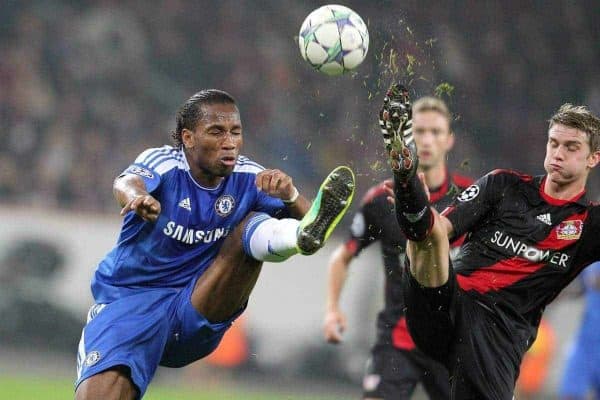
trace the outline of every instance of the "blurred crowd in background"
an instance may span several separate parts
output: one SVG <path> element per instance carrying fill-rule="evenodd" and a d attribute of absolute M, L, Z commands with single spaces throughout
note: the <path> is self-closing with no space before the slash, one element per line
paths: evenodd
<path fill-rule="evenodd" d="M 112 180 L 146 148 L 169 144 L 177 109 L 189 96 L 206 87 L 228 90 L 238 101 L 244 126 L 245 154 L 268 168 L 281 168 L 310 197 L 325 174 L 337 164 L 350 164 L 357 173 L 359 194 L 388 175 L 376 118 L 386 88 L 396 79 L 409 84 L 414 97 L 439 93 L 454 112 L 457 141 L 448 164 L 459 173 L 476 177 L 496 168 L 514 168 L 530 174 L 542 174 L 548 117 L 564 102 L 588 105 L 593 112 L 600 115 L 600 27 L 597 1 L 455 1 L 411 0 L 343 1 L 360 14 L 368 25 L 371 40 L 368 57 L 354 73 L 332 78 L 313 71 L 300 55 L 296 37 L 303 19 L 323 2 L 284 0 L 77 0 L 0 1 L 0 209 L 6 221 L 0 228 L 0 300 L 0 338 L 0 343 L 61 352 L 72 358 L 89 298 L 87 284 L 96 261 L 113 240 L 107 211 L 117 220 L 118 207 L 112 196 Z M 291 284 L 288 275 L 296 269 L 265 274 L 270 292 L 257 290 L 248 322 L 252 355 L 246 363 L 260 363 L 273 358 L 273 337 L 288 339 L 285 328 L 307 333 L 310 343 L 283 343 L 298 353 L 280 372 L 291 374 L 294 369 L 343 381 L 347 373 L 359 377 L 373 325 L 362 323 L 343 353 L 326 346 L 318 333 L 322 298 L 303 291 L 299 294 L 311 297 L 294 308 L 271 293 L 287 284 L 302 287 L 303 277 L 313 289 L 324 280 L 327 253 L 312 260 L 323 268 L 303 271 Z M 575 325 L 563 321 L 573 315 L 571 303 L 548 315 L 558 338 L 546 341 L 562 349 Z M 365 292 L 352 307 L 361 318 L 375 314 L 371 272 L 366 268 L 356 290 Z M 260 320 L 269 306 L 280 304 L 302 329 L 287 321 Z M 600 180 L 596 170 L 588 182 L 592 200 L 600 200 Z M 50 218 L 47 209 L 79 213 L 72 221 L 59 212 Z M 377 254 L 362 258 L 366 266 L 380 262 Z M 262 336 L 269 346 L 256 346 Z"/>
<path fill-rule="evenodd" d="M 0 3 L 0 199 L 2 203 L 92 211 L 115 211 L 111 190 L 112 179 L 144 149 L 169 143 L 177 107 L 194 92 L 211 86 L 227 90 L 238 99 L 245 128 L 245 154 L 268 167 L 278 167 L 290 173 L 300 185 L 312 190 L 331 167 L 341 163 L 352 163 L 364 188 L 385 176 L 375 118 L 384 90 L 394 78 L 411 83 L 416 95 L 429 94 L 444 81 L 455 89 L 445 96 L 456 116 L 457 146 L 450 164 L 468 175 L 478 176 L 494 168 L 509 167 L 540 175 L 548 116 L 564 102 L 583 103 L 600 114 L 600 75 L 596 72 L 600 59 L 600 10 L 593 1 L 567 2 L 512 2 L 358 1 L 344 2 L 362 15 L 369 27 L 372 42 L 366 62 L 353 74 L 335 78 L 316 73 L 301 59 L 296 42 L 297 31 L 304 17 L 321 3 L 312 1 L 246 0 L 200 1 L 167 0 L 157 1 L 6 1 Z M 592 192 L 597 199 L 599 192 L 598 179 L 591 178 Z M 390 66 L 390 51 L 397 56 L 398 71 Z"/>

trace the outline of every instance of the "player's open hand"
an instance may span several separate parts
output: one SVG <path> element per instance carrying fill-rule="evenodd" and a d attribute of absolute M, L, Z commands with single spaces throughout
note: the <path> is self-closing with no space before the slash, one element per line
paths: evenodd
<path fill-rule="evenodd" d="M 343 341 L 342 335 L 345 330 L 347 325 L 347 321 L 345 316 L 342 312 L 338 311 L 331 311 L 326 314 L 324 322 L 324 332 L 325 338 L 328 343 L 337 344 Z"/>
<path fill-rule="evenodd" d="M 155 222 L 159 215 L 161 210 L 161 206 L 159 202 L 155 198 L 148 194 L 138 196 L 130 200 L 122 209 L 120 213 L 121 217 L 125 215 L 130 211 L 134 211 L 138 215 L 145 221 L 150 222 Z"/>
<path fill-rule="evenodd" d="M 292 178 L 283 172 L 277 169 L 271 169 L 262 171 L 256 175 L 256 184 L 259 189 L 269 195 L 286 201 L 292 199 L 296 193 L 296 189 L 293 183 Z"/>

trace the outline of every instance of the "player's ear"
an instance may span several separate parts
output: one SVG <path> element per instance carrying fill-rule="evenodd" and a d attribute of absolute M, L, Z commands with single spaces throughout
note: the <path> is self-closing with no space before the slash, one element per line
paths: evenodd
<path fill-rule="evenodd" d="M 592 152 L 588 158 L 588 166 L 590 169 L 596 167 L 600 162 L 600 150 L 598 151 Z"/>
<path fill-rule="evenodd" d="M 184 128 L 181 134 L 181 138 L 184 148 L 189 149 L 193 148 L 195 144 L 194 135 L 193 137 L 193 132 L 186 128 Z"/>

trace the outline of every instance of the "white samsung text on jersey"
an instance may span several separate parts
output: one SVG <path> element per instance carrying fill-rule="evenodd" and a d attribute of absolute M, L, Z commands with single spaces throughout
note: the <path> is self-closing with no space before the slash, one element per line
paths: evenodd
<path fill-rule="evenodd" d="M 176 224 L 174 221 L 169 221 L 163 230 L 164 234 L 183 243 L 189 244 L 193 244 L 201 242 L 207 243 L 214 242 L 228 235 L 230 230 L 230 227 L 217 228 L 213 230 L 196 230 L 191 228 L 187 228 L 181 225 Z"/>

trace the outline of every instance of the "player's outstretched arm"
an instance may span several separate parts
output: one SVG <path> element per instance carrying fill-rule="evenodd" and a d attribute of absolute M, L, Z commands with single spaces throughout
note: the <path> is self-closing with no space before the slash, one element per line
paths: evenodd
<path fill-rule="evenodd" d="M 346 280 L 349 267 L 353 255 L 343 243 L 333 253 L 329 261 L 327 287 L 326 310 L 324 321 L 324 335 L 327 342 L 335 344 L 342 342 L 342 335 L 346 328 L 347 324 L 347 320 L 345 314 L 340 310 L 339 303 L 340 297 Z"/>
<path fill-rule="evenodd" d="M 145 184 L 142 178 L 136 175 L 123 175 L 115 179 L 113 186 L 113 192 L 117 201 L 122 208 L 119 215 L 125 216 L 129 211 L 133 211 L 137 214 L 144 220 L 148 222 L 155 222 L 160 214 L 161 208 L 160 202 L 153 197 L 147 192 Z"/>
<path fill-rule="evenodd" d="M 259 189 L 270 196 L 281 199 L 288 208 L 291 216 L 297 219 L 303 218 L 311 206 L 311 202 L 299 193 L 297 189 L 294 185 L 291 177 L 278 169 L 268 169 L 257 174 L 256 179 L 256 184 Z"/>

